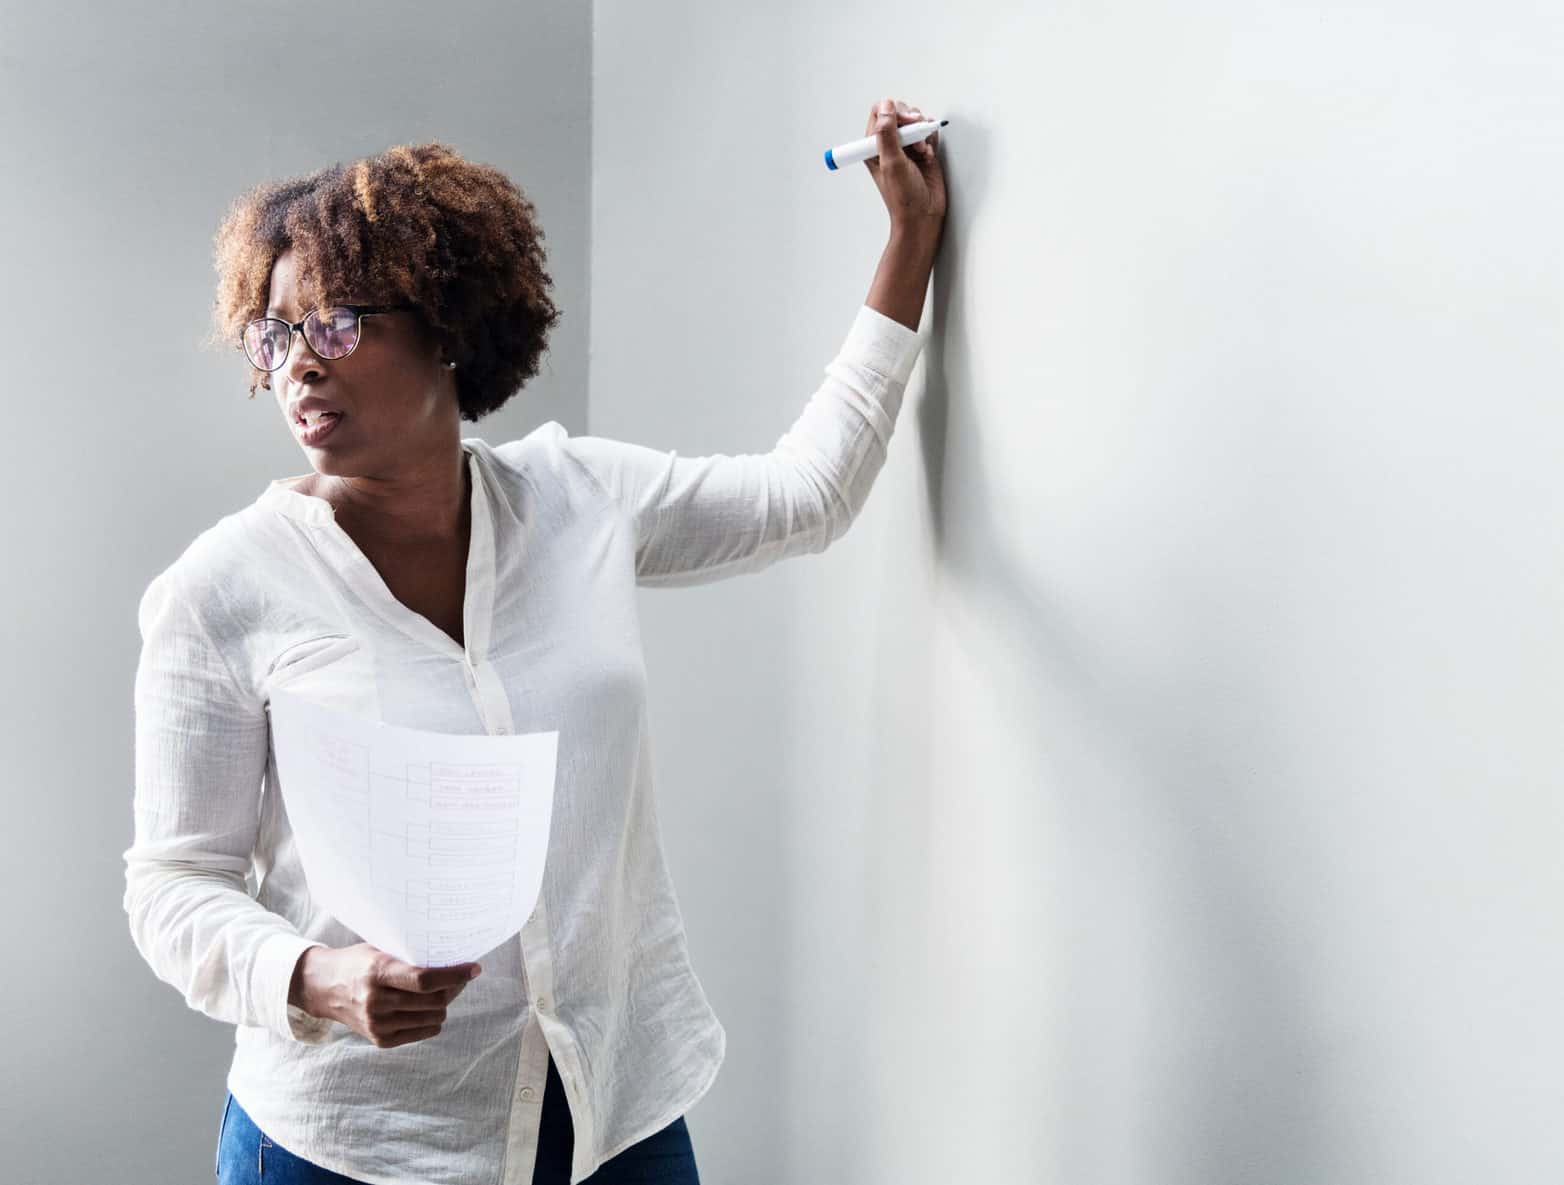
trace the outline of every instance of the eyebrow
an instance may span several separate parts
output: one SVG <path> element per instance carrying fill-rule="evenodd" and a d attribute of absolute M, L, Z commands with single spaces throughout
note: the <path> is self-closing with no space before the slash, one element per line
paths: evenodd
<path fill-rule="evenodd" d="M 273 306 L 268 305 L 263 315 L 269 317 L 275 317 L 282 319 L 294 320 L 294 318 L 286 318 L 283 312 L 279 309 Z M 336 305 L 351 305 L 359 302 L 332 301 L 323 303 L 314 307 L 322 308 L 333 307 Z"/>

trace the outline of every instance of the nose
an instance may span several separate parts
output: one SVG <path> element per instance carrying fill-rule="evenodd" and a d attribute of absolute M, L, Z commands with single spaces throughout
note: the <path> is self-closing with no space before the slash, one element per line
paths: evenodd
<path fill-rule="evenodd" d="M 289 350 L 284 363 L 280 370 L 285 373 L 290 383 L 301 385 L 311 379 L 318 379 L 322 373 L 321 361 L 305 340 L 302 330 L 294 330 L 290 339 Z"/>

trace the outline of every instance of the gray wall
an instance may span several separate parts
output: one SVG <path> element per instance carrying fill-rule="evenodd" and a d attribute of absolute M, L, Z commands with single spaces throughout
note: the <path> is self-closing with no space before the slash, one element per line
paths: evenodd
<path fill-rule="evenodd" d="M 927 348 L 865 514 L 831 551 L 750 576 L 643 597 L 662 814 L 698 969 L 730 1036 L 724 1073 L 689 1119 L 703 1167 L 715 1182 L 1068 1182 L 1072 1185 L 1430 1185 L 1556 1181 L 1564 1172 L 1564 926 L 1561 565 L 1563 16 L 1542 4 L 739 5 L 692 3 L 597 5 L 594 70 L 592 431 L 691 454 L 769 449 L 812 392 L 868 290 L 887 220 L 866 169 L 827 174 L 820 150 L 860 134 L 872 101 L 889 94 L 942 115 L 951 211 L 922 329 Z"/>
<path fill-rule="evenodd" d="M 5 819 L 0 881 L 8 907 L 5 1048 L 0 1060 L 0 1180 L 18 1185 L 210 1182 L 234 1031 L 194 1012 L 139 959 L 123 911 L 123 851 L 132 841 L 132 683 L 140 645 L 134 613 L 145 583 L 216 519 L 253 501 L 271 479 L 310 469 L 267 392 L 248 400 L 243 360 L 200 350 L 215 292 L 210 242 L 228 202 L 253 183 L 435 137 L 508 173 L 537 205 L 562 313 L 540 374 L 503 410 L 462 432 L 503 442 L 551 418 L 585 432 L 591 10 L 587 4 L 407 4 L 29 4 L 5 0 L 0 7 L 0 136 L 8 155 L 0 182 L 0 323 L 5 364 L 4 509 L 9 559 L 4 587 Z M 342 135 L 316 127 L 321 102 L 341 103 Z M 79 324 L 60 318 L 62 309 L 83 310 Z"/>
<path fill-rule="evenodd" d="M 565 313 L 542 375 L 480 434 L 506 440 L 545 420 L 692 455 L 769 449 L 815 388 L 867 292 L 887 223 L 866 169 L 827 174 L 819 151 L 860 133 L 871 102 L 888 93 L 944 115 L 951 214 L 892 455 L 860 520 L 832 550 L 743 578 L 643 596 L 661 818 L 698 969 L 730 1036 L 723 1074 L 688 1119 L 707 1182 L 1069 1181 L 1074 1185 L 1430 1185 L 1553 1181 L 1564 1164 L 1561 746 L 1561 246 L 1564 19 L 1541 6 L 1158 4 L 1109 6 L 529 5 L 232 8 L 3 5 L 0 125 L 13 162 L 0 185 L 7 435 L 6 844 L 10 1021 L 0 1081 L 0 1177 L 21 1182 L 206 1180 L 233 1033 L 193 1013 L 138 960 L 120 906 L 129 824 L 136 595 L 201 528 L 307 464 L 270 407 L 244 399 L 241 368 L 196 351 L 211 299 L 210 235 L 226 201 L 252 181 L 435 135 L 512 173 L 538 204 Z M 321 92 L 344 97 L 351 133 L 318 136 L 299 113 Z M 103 318 L 73 332 L 45 315 L 81 298 Z"/>

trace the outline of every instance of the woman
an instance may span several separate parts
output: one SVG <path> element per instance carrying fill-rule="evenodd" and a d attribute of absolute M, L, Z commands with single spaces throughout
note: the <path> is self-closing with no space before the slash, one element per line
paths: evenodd
<path fill-rule="evenodd" d="M 208 528 L 147 587 L 138 612 L 144 645 L 136 677 L 135 843 L 126 852 L 126 909 L 137 950 L 192 1008 L 237 1027 L 215 1165 L 221 1185 L 244 1181 L 430 1183 L 699 1182 L 684 1113 L 712 1085 L 726 1038 L 691 966 L 674 891 L 663 861 L 652 790 L 635 585 L 680 586 L 756 571 L 784 557 L 820 551 L 849 528 L 880 468 L 919 344 L 916 329 L 946 207 L 935 141 L 902 150 L 894 130 L 921 113 L 888 99 L 869 118 L 881 150 L 867 165 L 891 215 L 890 243 L 844 345 L 800 417 L 769 455 L 687 457 L 596 437 L 570 437 L 556 421 L 499 447 L 460 435 L 460 425 L 496 409 L 535 373 L 556 312 L 532 206 L 506 177 L 433 142 L 252 190 L 231 209 L 217 237 L 216 339 L 243 347 L 256 385 L 270 389 L 313 471 L 271 483 L 251 505 Z M 293 840 L 269 735 L 268 695 L 279 686 L 381 721 L 446 733 L 560 732 L 548 852 L 537 908 L 519 933 L 474 964 L 416 967 L 375 948 L 312 903 Z M 432 862 L 426 903 L 432 917 L 446 894 L 483 891 L 482 870 Z"/>

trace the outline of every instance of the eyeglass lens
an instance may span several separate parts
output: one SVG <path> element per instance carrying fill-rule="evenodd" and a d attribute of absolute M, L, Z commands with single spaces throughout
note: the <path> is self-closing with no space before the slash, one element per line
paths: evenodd
<path fill-rule="evenodd" d="M 302 329 L 307 344 L 319 357 L 331 359 L 346 356 L 356 345 L 358 333 L 358 318 L 352 309 L 338 306 L 310 311 L 304 320 Z M 263 370 L 275 370 L 284 363 L 291 343 L 291 332 L 287 323 L 277 318 L 263 318 L 250 323 L 246 328 L 243 340 L 245 351 L 252 364 Z"/>

